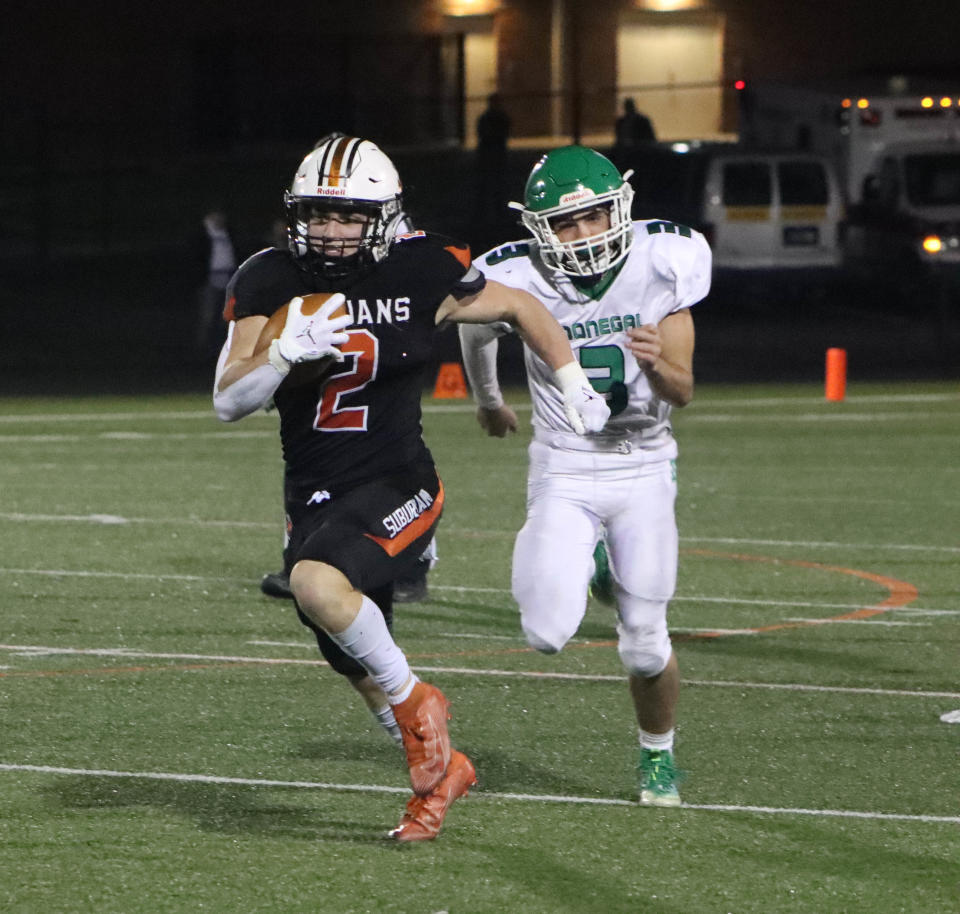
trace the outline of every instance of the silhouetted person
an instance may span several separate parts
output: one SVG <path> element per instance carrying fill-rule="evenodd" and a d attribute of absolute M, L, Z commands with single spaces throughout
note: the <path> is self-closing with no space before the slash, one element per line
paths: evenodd
<path fill-rule="evenodd" d="M 478 177 L 476 209 L 477 218 L 484 223 L 496 222 L 503 215 L 502 211 L 506 204 L 506 188 L 505 177 L 507 161 L 507 145 L 511 127 L 511 123 L 498 94 L 489 94 L 487 107 L 478 118 L 476 123 L 477 141 L 477 169 Z"/>
<path fill-rule="evenodd" d="M 646 143 L 655 142 L 656 138 L 652 123 L 647 116 L 636 110 L 635 104 L 632 98 L 626 98 L 623 103 L 624 112 L 615 122 L 615 144 L 618 149 L 631 149 Z"/>
<path fill-rule="evenodd" d="M 222 318 L 227 283 L 240 262 L 229 229 L 227 216 L 220 207 L 215 207 L 206 213 L 196 231 L 191 246 L 191 254 L 197 278 L 197 309 L 196 344 L 199 351 L 205 355 L 216 352 L 222 344 L 225 330 Z"/>

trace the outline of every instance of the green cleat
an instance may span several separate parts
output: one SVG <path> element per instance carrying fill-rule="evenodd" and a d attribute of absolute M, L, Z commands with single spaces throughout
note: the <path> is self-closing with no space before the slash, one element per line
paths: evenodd
<path fill-rule="evenodd" d="M 681 776 L 674 763 L 673 753 L 668 750 L 652 750 L 643 748 L 641 752 L 638 767 L 641 805 L 671 807 L 679 806 L 681 801 L 677 786 Z"/>
<path fill-rule="evenodd" d="M 614 606 L 616 601 L 614 589 L 614 584 L 608 556 L 604 541 L 600 540 L 596 545 L 593 555 L 595 566 L 595 571 L 589 585 L 589 594 L 603 605 Z"/>

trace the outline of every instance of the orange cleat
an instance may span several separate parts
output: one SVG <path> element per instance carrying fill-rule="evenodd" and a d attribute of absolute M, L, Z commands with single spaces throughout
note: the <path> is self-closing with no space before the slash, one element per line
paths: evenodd
<path fill-rule="evenodd" d="M 468 794 L 469 788 L 476 784 L 476 775 L 474 767 L 468 757 L 454 749 L 446 775 L 428 796 L 414 796 L 408 801 L 405 812 L 398 826 L 389 833 L 390 837 L 403 842 L 410 842 L 434 839 L 438 834 L 448 810 L 457 799 Z"/>
<path fill-rule="evenodd" d="M 410 696 L 402 702 L 393 706 L 395 717 L 400 730 L 407 759 L 412 789 L 419 796 L 427 796 L 440 783 L 450 762 L 451 748 L 446 722 L 450 718 L 449 703 L 441 691 L 434 686 L 424 682 L 417 682 Z"/>

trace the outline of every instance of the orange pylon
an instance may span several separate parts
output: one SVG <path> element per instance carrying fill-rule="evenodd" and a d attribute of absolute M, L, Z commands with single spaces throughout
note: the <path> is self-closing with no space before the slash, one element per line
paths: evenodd
<path fill-rule="evenodd" d="M 448 363 L 441 363 L 437 377 L 433 394 L 434 399 L 460 399 L 467 398 L 468 394 L 462 366 L 459 362 Z"/>
<path fill-rule="evenodd" d="M 826 353 L 825 396 L 828 401 L 843 401 L 845 397 L 847 368 L 847 351 L 840 348 L 829 348 Z"/>

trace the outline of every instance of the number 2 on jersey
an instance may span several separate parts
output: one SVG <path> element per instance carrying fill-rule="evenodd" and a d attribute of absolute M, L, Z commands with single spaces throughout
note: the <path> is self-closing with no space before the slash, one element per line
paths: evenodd
<path fill-rule="evenodd" d="M 340 406 L 341 396 L 359 391 L 376 376 L 379 358 L 379 340 L 367 330 L 350 330 L 348 341 L 339 347 L 347 358 L 347 365 L 352 360 L 352 367 L 332 375 L 323 386 L 321 399 L 318 404 L 317 415 L 314 425 L 315 430 L 326 432 L 367 430 L 368 406 Z"/>

